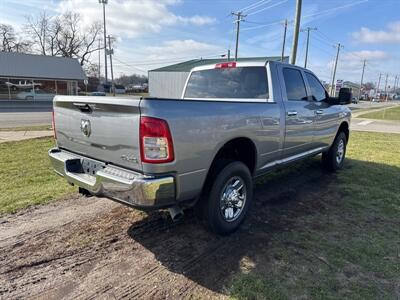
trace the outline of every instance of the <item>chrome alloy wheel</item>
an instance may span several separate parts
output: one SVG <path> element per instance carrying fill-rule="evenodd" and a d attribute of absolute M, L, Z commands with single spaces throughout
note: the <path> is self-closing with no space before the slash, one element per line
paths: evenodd
<path fill-rule="evenodd" d="M 337 147 L 336 157 L 336 161 L 339 165 L 342 161 L 344 156 L 345 148 L 344 142 L 342 138 L 339 142 L 339 143 Z"/>
<path fill-rule="evenodd" d="M 246 190 L 246 186 L 243 179 L 237 176 L 235 176 L 228 180 L 221 192 L 220 199 L 220 205 L 221 213 L 225 221 L 230 222 L 235 221 L 240 215 L 245 205 L 246 201 L 247 192 Z"/>

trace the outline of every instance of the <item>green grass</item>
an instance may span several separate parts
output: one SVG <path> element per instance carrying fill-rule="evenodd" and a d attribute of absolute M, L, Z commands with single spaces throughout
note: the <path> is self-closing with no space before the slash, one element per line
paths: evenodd
<path fill-rule="evenodd" d="M 381 120 L 385 120 L 400 121 L 400 106 L 396 106 L 398 107 L 384 109 L 384 110 L 377 111 L 375 112 L 371 112 L 357 116 L 360 118 L 377 119 Z"/>
<path fill-rule="evenodd" d="M 268 243 L 263 248 L 264 256 L 259 255 L 256 260 L 264 262 L 254 267 L 250 272 L 240 272 L 233 277 L 229 290 L 231 297 L 239 299 L 398 299 L 400 295 L 399 285 L 400 275 L 400 135 L 362 132 L 352 132 L 347 151 L 346 168 L 334 175 L 332 180 L 317 182 L 311 196 L 302 196 L 301 201 L 304 205 L 293 204 L 288 208 L 280 208 L 278 220 L 284 219 L 290 224 L 289 228 L 273 231 L 269 234 Z M 294 168 L 294 172 L 311 170 L 318 167 L 317 158 Z M 278 180 L 284 180 L 291 171 L 286 169 Z"/>
<path fill-rule="evenodd" d="M 35 126 L 19 127 L 4 128 L 0 128 L 0 132 L 3 131 L 41 131 L 52 130 L 52 125 L 50 124 L 48 125 L 39 125 Z"/>
<path fill-rule="evenodd" d="M 16 142 L 9 142 L 0 144 L 0 214 L 14 212 L 18 210 L 32 205 L 46 203 L 55 200 L 68 193 L 72 193 L 74 189 L 66 183 L 67 182 L 53 172 L 47 154 L 48 149 L 54 146 L 53 138 L 42 138 Z"/>

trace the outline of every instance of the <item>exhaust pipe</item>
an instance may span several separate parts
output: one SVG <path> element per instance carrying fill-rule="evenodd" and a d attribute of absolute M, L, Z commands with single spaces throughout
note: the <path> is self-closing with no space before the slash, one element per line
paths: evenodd
<path fill-rule="evenodd" d="M 92 197 L 93 195 L 90 193 L 91 192 L 83 188 L 79 187 L 79 194 L 80 194 L 88 198 L 88 197 Z"/>
<path fill-rule="evenodd" d="M 178 206 L 174 206 L 168 209 L 168 210 L 172 220 L 175 222 L 179 220 L 183 217 L 184 213 L 182 209 Z"/>

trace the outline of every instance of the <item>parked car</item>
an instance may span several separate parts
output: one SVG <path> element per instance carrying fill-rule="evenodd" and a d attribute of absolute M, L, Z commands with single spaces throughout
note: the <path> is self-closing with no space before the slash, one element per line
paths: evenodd
<path fill-rule="evenodd" d="M 148 85 L 146 84 L 142 84 L 144 85 L 132 85 L 127 88 L 127 92 L 130 93 L 141 93 L 148 92 Z"/>
<path fill-rule="evenodd" d="M 70 96 L 56 96 L 54 103 L 54 128 L 58 146 L 48 152 L 55 171 L 70 183 L 78 186 L 81 193 L 108 197 L 124 204 L 144 210 L 168 208 L 173 220 L 181 217 L 185 208 L 194 206 L 210 229 L 217 234 L 227 234 L 235 231 L 245 218 L 253 198 L 253 180 L 278 166 L 282 166 L 304 158 L 322 154 L 323 165 L 329 170 L 334 171 L 343 168 L 349 134 L 351 111 L 346 105 L 351 102 L 351 94 L 345 89 L 340 90 L 338 99 L 329 97 L 319 80 L 311 71 L 295 66 L 278 62 L 226 62 L 194 68 L 189 76 L 181 99 L 136 98 L 132 99 L 109 97 L 95 98 Z"/>
<path fill-rule="evenodd" d="M 93 92 L 92 91 L 91 96 L 106 96 L 106 93 L 104 92 L 98 91 L 94 91 L 96 92 Z"/>
<path fill-rule="evenodd" d="M 55 93 L 42 90 L 34 90 L 36 91 L 31 90 L 30 91 L 26 91 L 18 93 L 16 96 L 17 99 L 22 100 L 53 100 L 54 96 L 56 95 Z"/>
<path fill-rule="evenodd" d="M 126 92 L 126 90 L 124 86 L 122 85 L 117 85 L 117 83 L 114 87 L 115 89 L 115 93 L 118 94 L 125 94 Z"/>

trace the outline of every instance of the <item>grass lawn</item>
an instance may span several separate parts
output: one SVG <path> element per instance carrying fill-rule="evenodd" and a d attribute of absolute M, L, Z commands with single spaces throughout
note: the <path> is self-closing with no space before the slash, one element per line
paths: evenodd
<path fill-rule="evenodd" d="M 261 248 L 252 265 L 252 269 L 241 271 L 233 277 L 229 290 L 231 297 L 242 299 L 400 299 L 400 135 L 362 132 L 352 132 L 349 142 L 345 169 L 335 175 L 314 184 L 314 188 L 291 204 L 287 209 L 280 208 L 278 219 L 282 219 L 289 224 L 274 231 L 268 232 L 270 242 Z M 319 161 L 317 158 L 303 164 L 312 164 L 311 169 L 318 168 Z M 292 169 L 304 170 L 304 166 L 285 169 L 284 172 L 299 172 Z M 285 180 L 288 174 L 278 175 L 278 180 Z"/>
<path fill-rule="evenodd" d="M 16 142 L 0 143 L 0 214 L 5 213 L 14 212 L 20 209 L 36 204 L 40 204 L 55 200 L 68 193 L 72 193 L 75 189 L 66 183 L 67 182 L 53 172 L 47 154 L 48 149 L 52 147 L 54 143 L 52 138 L 42 138 Z"/>
<path fill-rule="evenodd" d="M 357 116 L 360 118 L 376 119 L 383 120 L 389 120 L 400 121 L 400 106 L 396 106 L 398 107 L 390 108 L 374 112 L 371 112 Z"/>
<path fill-rule="evenodd" d="M 42 125 L 23 127 L 18 127 L 4 128 L 0 128 L 0 131 L 41 131 L 52 130 L 52 125 L 50 124 L 48 125 Z"/>

